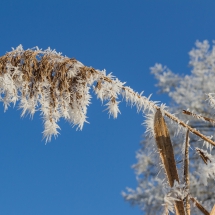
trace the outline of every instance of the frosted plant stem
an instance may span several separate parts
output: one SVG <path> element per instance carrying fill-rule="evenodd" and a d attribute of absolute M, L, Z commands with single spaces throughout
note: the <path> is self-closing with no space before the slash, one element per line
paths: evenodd
<path fill-rule="evenodd" d="M 196 148 L 196 151 L 206 165 L 208 164 L 208 162 L 209 160 L 211 164 L 212 161 L 211 159 L 208 155 L 208 154 L 205 153 L 205 151 L 198 148 Z"/>
<path fill-rule="evenodd" d="M 210 211 L 210 215 L 215 215 L 215 205 L 214 205 L 211 212 Z"/>
<path fill-rule="evenodd" d="M 169 186 L 173 187 L 175 179 L 179 183 L 179 179 L 175 161 L 173 149 L 169 133 L 164 119 L 160 110 L 158 109 L 155 114 L 154 123 L 154 128 L 155 138 L 160 156 L 162 162 L 169 182 Z M 176 214 L 179 215 L 185 215 L 184 207 L 183 205 L 183 201 L 181 200 L 177 200 L 179 201 L 175 201 L 175 206 Z"/>
<path fill-rule="evenodd" d="M 214 120 L 210 118 L 199 115 L 186 110 L 183 110 L 183 114 L 189 115 L 195 117 L 193 118 L 202 119 L 209 122 L 213 124 L 215 124 L 215 120 Z"/>
<path fill-rule="evenodd" d="M 185 148 L 185 152 L 184 167 L 184 181 L 186 185 L 186 187 L 189 191 L 189 131 L 188 129 L 186 133 Z M 186 215 L 190 215 L 190 209 L 189 196 L 187 195 L 185 199 L 185 207 Z"/>
<path fill-rule="evenodd" d="M 191 197 L 190 199 L 194 202 L 196 206 L 202 213 L 206 215 L 210 215 L 210 213 L 198 202 L 195 198 Z"/>
<path fill-rule="evenodd" d="M 180 125 L 186 128 L 192 133 L 198 136 L 202 139 L 208 142 L 214 146 L 215 146 L 215 142 L 195 129 L 191 127 L 184 122 L 179 119 L 172 114 L 165 110 L 163 111 L 166 116 Z M 145 101 L 148 102 L 148 105 L 157 110 L 161 108 L 154 103 L 155 102 L 149 101 Z M 128 88 L 123 86 L 122 89 L 128 91 L 132 94 L 135 94 L 135 92 L 133 90 L 129 89 Z M 214 120 L 204 117 L 204 119 L 211 122 L 215 122 Z M 141 96 L 137 94 L 136 94 L 138 98 L 141 99 L 141 98 L 145 100 L 146 100 L 146 98 Z M 112 82 L 112 80 L 106 77 L 103 79 L 109 82 Z"/>
<path fill-rule="evenodd" d="M 206 141 L 214 146 L 215 146 L 215 142 L 206 136 L 201 133 L 195 129 L 191 127 L 184 122 L 179 119 L 173 115 L 166 111 L 164 111 L 164 113 L 167 117 L 176 122 L 180 125 L 184 127 L 185 128 L 186 128 L 192 133 L 198 136 L 202 139 Z"/>
<path fill-rule="evenodd" d="M 151 101 L 150 99 L 136 92 L 132 89 L 110 74 L 107 76 L 105 71 L 101 71 L 84 65 L 75 59 L 62 56 L 54 50 L 48 49 L 43 51 L 37 47 L 36 48 L 24 50 L 21 45 L 0 58 L 0 100 L 4 102 L 5 111 L 11 103 L 20 102 L 20 108 L 23 109 L 23 116 L 27 111 L 32 115 L 38 110 L 40 111 L 44 121 L 44 137 L 46 141 L 50 141 L 52 136 L 57 136 L 60 128 L 57 124 L 60 118 L 64 118 L 77 128 L 82 129 L 85 122 L 87 122 L 87 107 L 89 106 L 91 97 L 89 89 L 93 88 L 96 95 L 103 102 L 104 100 L 108 101 L 107 105 L 109 114 L 116 118 L 118 113 L 120 113 L 117 100 L 120 95 L 124 97 L 127 103 L 137 107 L 137 110 L 145 113 L 160 109 L 156 102 Z M 165 110 L 161 112 L 173 121 L 186 128 L 191 132 L 198 136 L 202 139 L 215 146 L 215 142 L 195 129 Z"/>
<path fill-rule="evenodd" d="M 172 114 L 165 110 L 162 112 L 169 118 L 185 128 L 186 128 L 192 133 L 198 136 L 202 139 L 208 142 L 214 146 L 215 146 L 215 142 L 209 138 L 198 131 L 194 128 L 191 127 L 184 122 L 180 120 L 180 119 L 176 117 Z M 161 108 L 154 103 L 150 101 L 145 101 L 148 102 L 148 105 L 157 110 L 158 110 Z M 124 90 L 130 91 L 130 92 L 130 93 L 134 93 L 134 91 L 131 92 L 131 91 L 131 90 L 126 87 L 123 87 Z M 140 99 L 141 98 L 145 100 L 145 97 L 141 97 L 140 95 L 136 96 Z M 108 81 L 110 82 L 111 80 L 107 78 L 107 82 Z"/>

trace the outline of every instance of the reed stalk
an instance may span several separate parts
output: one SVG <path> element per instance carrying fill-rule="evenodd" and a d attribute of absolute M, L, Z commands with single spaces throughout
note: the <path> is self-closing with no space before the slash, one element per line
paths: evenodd
<path fill-rule="evenodd" d="M 215 124 L 215 120 L 214 120 L 210 118 L 199 115 L 191 112 L 187 110 L 183 110 L 182 113 L 187 115 L 192 116 L 195 118 L 205 120 L 203 121 L 207 121 L 213 124 Z"/>
<path fill-rule="evenodd" d="M 190 190 L 189 189 L 189 131 L 188 129 L 186 133 L 185 146 L 185 151 L 184 168 L 184 180 L 186 187 L 186 189 Z M 190 215 L 190 209 L 189 196 L 187 195 L 185 199 L 185 205 L 184 203 L 185 207 L 186 215 Z"/>
<path fill-rule="evenodd" d="M 55 109 L 62 98 L 66 93 L 71 101 L 69 105 L 72 109 L 75 101 L 78 105 L 85 96 L 88 86 L 94 82 L 98 83 L 95 89 L 100 89 L 105 86 L 105 82 L 113 84 L 113 86 L 117 85 L 116 89 L 121 89 L 121 91 L 114 92 L 113 87 L 103 89 L 107 95 L 103 95 L 103 100 L 106 96 L 112 103 L 116 104 L 115 100 L 118 94 L 123 94 L 124 91 L 128 96 L 134 97 L 127 100 L 133 105 L 136 105 L 139 111 L 143 111 L 146 109 L 161 109 L 155 102 L 151 101 L 146 97 L 136 92 L 129 87 L 123 86 L 124 84 L 118 80 L 106 75 L 100 71 L 93 68 L 85 66 L 75 59 L 62 56 L 54 51 L 43 51 L 39 49 L 33 49 L 23 50 L 21 46 L 17 49 L 9 52 L 0 58 L 0 76 L 4 76 L 4 74 L 10 74 L 12 79 L 18 83 L 19 83 L 19 79 L 22 75 L 22 81 L 27 82 L 22 88 L 22 95 L 25 96 L 26 91 L 30 93 L 29 97 L 37 96 L 38 90 L 42 87 L 46 81 L 49 85 L 50 91 L 48 96 L 50 97 L 50 110 Z M 164 114 L 173 121 L 184 127 L 197 136 L 215 146 L 215 142 L 195 129 L 191 127 L 166 110 L 162 110 Z M 81 129 L 83 127 L 83 123 L 72 119 Z M 78 107 L 80 112 L 82 112 L 85 116 L 85 107 Z M 43 92 L 39 92 L 41 97 Z M 85 88 L 85 91 L 79 90 Z M 49 121 L 52 121 L 51 116 Z M 117 115 L 117 113 L 113 116 Z"/>
<path fill-rule="evenodd" d="M 191 197 L 190 199 L 191 199 L 199 210 L 205 215 L 210 215 L 210 213 L 201 205 L 202 204 L 198 202 L 195 198 Z"/>

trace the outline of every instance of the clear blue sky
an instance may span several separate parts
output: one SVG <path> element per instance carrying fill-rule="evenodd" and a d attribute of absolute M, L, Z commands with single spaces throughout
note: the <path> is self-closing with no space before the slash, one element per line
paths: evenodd
<path fill-rule="evenodd" d="M 187 1 L 147 0 L 111 0 L 107 1 L 99 0 L 57 0 L 1 0 L 0 13 L 0 56 L 22 43 L 25 49 L 37 46 L 44 49 L 50 47 L 70 57 L 74 57 L 86 65 L 111 72 L 120 79 L 139 92 L 144 90 L 146 96 L 153 92 L 152 99 L 168 102 L 168 98 L 156 94 L 155 81 L 150 74 L 149 68 L 157 62 L 166 65 L 174 71 L 180 73 L 188 73 L 188 53 L 197 39 L 201 41 L 205 39 L 212 41 L 215 37 L 215 1 L 191 0 Z M 136 180 L 131 165 L 136 162 L 135 153 L 140 147 L 140 142 L 144 131 L 142 114 L 137 114 L 135 108 L 126 107 L 125 103 L 121 102 L 121 114 L 117 120 L 110 119 L 99 101 L 93 98 L 88 114 L 90 124 L 85 125 L 83 131 L 77 131 L 64 121 L 60 121 L 61 134 L 57 139 L 46 145 L 42 138 L 42 123 L 37 113 L 32 121 L 27 117 L 20 119 L 20 110 L 11 107 L 5 114 L 1 104 L 0 109 L 0 173 L 0 215 L 141 215 L 139 209 L 130 207 L 128 203 L 124 201 L 120 193 L 128 186 L 136 188 Z"/>

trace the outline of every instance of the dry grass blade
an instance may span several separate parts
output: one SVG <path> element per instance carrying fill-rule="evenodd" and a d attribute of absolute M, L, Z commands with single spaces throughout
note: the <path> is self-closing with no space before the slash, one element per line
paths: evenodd
<path fill-rule="evenodd" d="M 189 131 L 188 129 L 186 133 L 185 148 L 185 152 L 184 167 L 184 179 L 186 186 L 187 189 L 189 189 Z M 190 215 L 190 208 L 189 197 L 188 195 L 185 199 L 185 210 L 187 215 Z"/>
<path fill-rule="evenodd" d="M 198 202 L 195 198 L 191 197 L 190 199 L 194 202 L 196 206 L 202 213 L 206 215 L 210 215 L 210 213 Z"/>
<path fill-rule="evenodd" d="M 210 215 L 215 215 L 215 205 L 214 205 L 211 212 L 210 211 Z"/>
<path fill-rule="evenodd" d="M 155 115 L 154 124 L 154 128 L 155 138 L 160 156 L 162 162 L 164 166 L 165 170 L 170 186 L 173 187 L 174 183 L 175 180 L 179 182 L 179 179 L 176 166 L 173 149 L 168 129 L 165 122 L 161 112 L 160 110 L 157 110 Z M 175 204 L 176 214 L 179 215 L 185 215 L 183 203 L 183 201 L 176 201 Z"/>

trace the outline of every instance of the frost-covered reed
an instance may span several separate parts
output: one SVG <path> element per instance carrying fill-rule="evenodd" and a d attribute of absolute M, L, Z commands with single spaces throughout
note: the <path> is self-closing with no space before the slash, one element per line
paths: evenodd
<path fill-rule="evenodd" d="M 77 126 L 78 129 L 82 129 L 85 122 L 87 122 L 87 108 L 91 101 L 90 89 L 93 88 L 95 94 L 102 102 L 106 101 L 107 110 L 115 119 L 120 111 L 118 105 L 119 104 L 118 97 L 122 95 L 126 102 L 137 107 L 138 111 L 154 109 L 155 103 L 151 101 L 147 98 L 135 92 L 129 87 L 125 87 L 123 83 L 110 74 L 106 74 L 105 70 L 100 71 L 93 68 L 85 66 L 80 61 L 63 56 L 50 48 L 46 50 L 42 50 L 37 47 L 36 48 L 24 50 L 21 45 L 15 49 L 0 58 L 0 98 L 3 103 L 6 111 L 11 102 L 15 105 L 19 101 L 19 106 L 22 110 L 22 116 L 28 112 L 32 117 L 36 111 L 40 111 L 44 122 L 44 130 L 43 134 L 46 141 L 50 141 L 52 136 L 57 136 L 60 128 L 57 123 L 61 117 L 69 121 L 73 126 Z"/>
<path fill-rule="evenodd" d="M 136 107 L 138 112 L 143 112 L 146 117 L 145 123 L 147 132 L 150 138 L 155 140 L 160 158 L 160 166 L 164 169 L 169 186 L 164 196 L 164 203 L 166 209 L 166 213 L 174 211 L 174 206 L 177 215 L 190 214 L 190 209 L 189 200 L 193 201 L 202 213 L 210 214 L 197 200 L 190 195 L 189 188 L 189 131 L 202 139 L 206 145 L 215 146 L 212 136 L 206 136 L 177 117 L 169 112 L 166 106 L 150 100 L 150 97 L 143 96 L 143 93 L 138 93 L 133 90 L 111 74 L 106 74 L 106 70 L 98 70 L 84 65 L 75 59 L 64 56 L 62 54 L 50 49 L 44 50 L 39 49 L 38 47 L 26 50 L 20 45 L 0 58 L 0 100 L 4 103 L 5 112 L 9 105 L 18 103 L 19 108 L 22 109 L 21 117 L 28 113 L 32 118 L 36 111 L 40 111 L 44 124 L 44 128 L 43 135 L 47 142 L 51 140 L 52 136 L 56 137 L 59 133 L 59 128 L 58 121 L 62 118 L 67 120 L 78 129 L 82 129 L 85 122 L 87 122 L 87 108 L 90 104 L 92 95 L 90 93 L 92 88 L 96 96 L 102 102 L 106 102 L 107 110 L 110 115 L 116 118 L 120 112 L 119 107 L 120 99 L 124 99 L 126 103 Z M 186 140 L 183 148 L 184 164 L 183 172 L 184 180 L 180 184 L 178 172 L 174 156 L 174 152 L 167 126 L 165 122 L 164 117 L 177 124 L 186 134 Z M 215 174 L 215 161 L 208 152 L 198 148 L 195 149 L 205 163 L 201 166 L 203 174 L 199 175 L 199 179 L 206 187 L 208 178 L 214 178 Z M 178 76 L 174 75 L 170 71 L 158 64 L 151 71 L 156 75 L 164 78 L 159 81 L 164 91 L 169 92 L 171 87 L 175 86 L 176 82 L 181 80 Z M 214 124 L 214 120 L 184 109 L 183 113 L 204 121 Z M 199 74 L 199 64 L 195 64 L 196 53 L 201 60 L 202 55 L 193 51 L 189 54 L 192 56 L 192 63 L 198 67 L 195 74 Z M 143 158 L 140 153 L 138 156 L 143 160 L 143 164 L 137 167 L 143 170 L 147 169 L 146 164 L 150 163 L 149 157 Z M 215 101 L 214 94 L 208 93 L 209 104 L 214 107 Z M 152 188 L 155 184 L 164 184 L 155 178 L 151 185 Z M 138 195 L 147 190 L 144 184 L 143 188 L 137 190 Z M 131 194 L 127 195 L 127 199 L 132 199 L 135 192 L 130 190 Z M 205 42 L 202 47 L 207 51 L 209 46 Z M 158 75 L 162 69 L 166 71 L 163 76 Z M 147 200 L 153 204 L 153 199 L 152 197 Z M 155 196 L 160 187 L 154 190 Z M 215 64 L 212 57 L 211 61 Z M 210 212 L 214 213 L 215 209 Z M 184 92 L 184 88 L 180 93 Z M 167 82 L 171 83 L 166 85 Z"/>
<path fill-rule="evenodd" d="M 132 88 L 125 86 L 125 82 L 122 82 L 111 74 L 106 74 L 105 70 L 100 71 L 91 67 L 84 66 L 83 64 L 75 59 L 62 56 L 62 54 L 50 49 L 42 50 L 37 47 L 30 49 L 24 50 L 22 46 L 20 45 L 0 58 L 0 99 L 3 103 L 6 111 L 11 102 L 14 106 L 18 102 L 19 108 L 22 109 L 22 116 L 28 113 L 33 116 L 36 111 L 40 111 L 44 122 L 44 128 L 43 135 L 46 141 L 50 141 L 52 136 L 57 136 L 60 128 L 57 123 L 61 117 L 69 121 L 73 126 L 77 126 L 78 129 L 82 129 L 85 122 L 87 122 L 87 108 L 91 101 L 90 89 L 92 88 L 97 97 L 102 101 L 106 101 L 107 110 L 110 115 L 116 118 L 120 111 L 118 106 L 120 95 L 130 106 L 136 106 L 137 110 L 146 113 L 154 112 L 160 108 L 166 116 L 197 135 L 201 138 L 213 145 L 215 145 L 213 141 L 177 118 L 155 102 L 150 100 L 150 96 L 146 97 L 134 91 Z"/>

